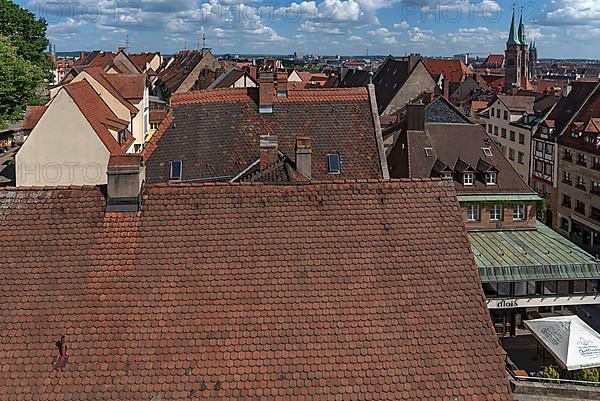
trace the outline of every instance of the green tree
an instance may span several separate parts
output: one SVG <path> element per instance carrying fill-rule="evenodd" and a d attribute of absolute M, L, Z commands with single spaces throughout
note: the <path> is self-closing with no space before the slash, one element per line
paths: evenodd
<path fill-rule="evenodd" d="M 26 106 L 37 102 L 38 98 L 36 91 L 44 81 L 45 73 L 41 67 L 26 60 L 17 54 L 17 48 L 11 43 L 7 37 L 0 35 L 0 78 L 0 120 L 0 127 L 4 127 L 10 122 L 18 120 L 22 115 Z"/>
<path fill-rule="evenodd" d="M 0 35 L 8 37 L 11 42 L 17 49 L 17 54 L 26 60 L 42 68 L 47 75 L 47 79 L 51 77 L 52 62 L 44 52 L 48 46 L 49 42 L 46 36 L 47 23 L 44 18 L 36 19 L 34 14 L 22 8 L 10 0 L 0 0 Z"/>

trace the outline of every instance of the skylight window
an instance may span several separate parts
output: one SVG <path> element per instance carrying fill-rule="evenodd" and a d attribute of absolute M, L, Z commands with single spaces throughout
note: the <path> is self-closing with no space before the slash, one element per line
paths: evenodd
<path fill-rule="evenodd" d="M 170 180 L 181 180 L 182 174 L 182 161 L 180 160 L 170 161 Z"/>
<path fill-rule="evenodd" d="M 340 158 L 339 154 L 335 153 L 337 154 L 328 154 L 327 156 L 328 168 L 328 172 L 331 174 L 339 174 L 340 172 Z"/>
<path fill-rule="evenodd" d="M 428 157 L 434 157 L 434 153 L 432 148 L 431 147 L 428 147 L 424 148 L 427 158 Z"/>
<path fill-rule="evenodd" d="M 482 150 L 485 156 L 488 157 L 492 157 L 493 155 L 491 149 L 492 148 L 487 147 L 483 147 Z"/>

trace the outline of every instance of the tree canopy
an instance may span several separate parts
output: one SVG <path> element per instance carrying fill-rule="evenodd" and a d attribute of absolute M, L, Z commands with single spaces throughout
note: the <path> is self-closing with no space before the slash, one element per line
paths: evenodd
<path fill-rule="evenodd" d="M 10 0 L 0 0 L 0 78 L 0 128 L 11 122 L 18 120 L 22 115 L 27 105 L 34 104 L 38 98 L 37 91 L 52 75 L 52 62 L 44 51 L 49 43 L 46 37 L 46 21 L 42 18 L 38 19 L 30 12 L 17 5 Z"/>

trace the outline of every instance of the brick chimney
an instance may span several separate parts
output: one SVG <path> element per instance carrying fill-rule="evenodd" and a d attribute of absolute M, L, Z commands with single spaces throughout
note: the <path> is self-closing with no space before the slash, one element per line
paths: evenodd
<path fill-rule="evenodd" d="M 133 212 L 141 210 L 141 198 L 142 190 L 145 179 L 145 168 L 141 154 L 129 154 L 123 155 L 110 156 L 107 173 L 107 197 L 106 212 Z"/>
<path fill-rule="evenodd" d="M 424 131 L 425 125 L 425 106 L 421 100 L 413 103 L 409 103 L 407 106 L 407 131 Z"/>
<path fill-rule="evenodd" d="M 278 148 L 278 143 L 277 136 L 273 135 L 261 135 L 259 140 L 260 144 L 260 161 L 259 166 L 261 171 L 267 168 L 275 163 L 279 159 Z"/>
<path fill-rule="evenodd" d="M 298 136 L 296 139 L 296 169 L 307 177 L 311 179 L 311 159 L 312 155 L 311 144 L 311 138 L 308 136 Z"/>
<path fill-rule="evenodd" d="M 273 113 L 273 99 L 274 91 L 273 72 L 261 72 L 259 82 L 259 113 Z"/>
<path fill-rule="evenodd" d="M 287 80 L 288 74 L 284 71 L 280 71 L 282 72 L 277 72 L 277 97 L 287 97 L 288 93 L 288 84 Z"/>
<path fill-rule="evenodd" d="M 450 82 L 449 78 L 445 77 L 444 76 L 442 83 L 442 87 L 443 97 L 449 100 L 450 96 Z"/>

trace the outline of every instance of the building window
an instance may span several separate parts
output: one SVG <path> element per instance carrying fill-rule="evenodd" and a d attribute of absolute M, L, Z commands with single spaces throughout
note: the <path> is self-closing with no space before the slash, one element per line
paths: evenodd
<path fill-rule="evenodd" d="M 553 154 L 554 149 L 554 145 L 549 143 L 548 142 L 545 146 L 545 153 L 551 155 Z"/>
<path fill-rule="evenodd" d="M 507 137 L 506 133 L 506 129 L 504 128 L 502 128 L 501 131 L 501 136 L 502 138 L 506 138 Z"/>
<path fill-rule="evenodd" d="M 591 206 L 590 214 L 590 218 L 591 218 L 597 222 L 599 222 L 600 220 L 600 209 Z"/>
<path fill-rule="evenodd" d="M 566 149 L 564 149 L 563 156 L 563 160 L 570 161 L 572 161 L 572 152 L 570 150 Z"/>
<path fill-rule="evenodd" d="M 585 203 L 579 200 L 576 200 L 576 204 L 574 210 L 579 213 L 581 214 L 585 214 Z"/>
<path fill-rule="evenodd" d="M 535 144 L 536 150 L 538 152 L 543 152 L 544 150 L 544 145 L 543 143 L 539 141 L 535 141 L 536 146 Z"/>
<path fill-rule="evenodd" d="M 498 127 L 496 126 L 494 126 L 494 133 L 497 137 L 498 135 Z"/>
<path fill-rule="evenodd" d="M 444 172 L 441 174 L 441 178 L 445 180 L 451 180 L 453 177 L 451 172 Z"/>
<path fill-rule="evenodd" d="M 155 130 L 159 128 L 158 127 L 160 123 L 152 122 L 150 124 L 150 128 L 151 130 Z"/>
<path fill-rule="evenodd" d="M 485 174 L 486 181 L 486 185 L 496 185 L 497 181 L 497 173 L 495 172 L 489 172 Z"/>
<path fill-rule="evenodd" d="M 543 163 L 541 160 L 537 160 L 537 158 L 534 163 L 534 168 L 535 172 L 540 173 L 544 172 L 543 171 Z"/>
<path fill-rule="evenodd" d="M 171 161 L 170 164 L 170 180 L 181 180 L 182 174 L 182 162 L 181 160 L 177 160 L 175 161 Z"/>
<path fill-rule="evenodd" d="M 492 134 L 493 133 L 493 129 L 491 124 L 488 124 L 488 133 Z"/>
<path fill-rule="evenodd" d="M 510 140 L 514 142 L 515 140 L 515 133 L 514 131 L 510 131 L 509 136 L 510 134 Z M 507 130 L 503 129 L 504 132 Z"/>
<path fill-rule="evenodd" d="M 519 134 L 519 144 L 525 144 L 525 135 L 523 134 Z"/>
<path fill-rule="evenodd" d="M 586 183 L 584 178 L 580 176 L 577 176 L 577 180 L 576 187 L 585 191 L 586 189 Z"/>
<path fill-rule="evenodd" d="M 560 228 L 563 230 L 568 232 L 569 230 L 569 221 L 568 219 L 563 217 L 560 222 Z"/>
<path fill-rule="evenodd" d="M 508 111 L 504 111 L 504 120 L 508 120 Z"/>
<path fill-rule="evenodd" d="M 340 161 L 339 154 L 328 154 L 327 156 L 328 168 L 328 172 L 331 174 L 339 174 L 340 172 Z"/>
<path fill-rule="evenodd" d="M 473 222 L 475 221 L 479 221 L 479 205 L 473 204 L 469 204 L 471 205 L 467 205 L 467 220 Z"/>
<path fill-rule="evenodd" d="M 466 186 L 472 186 L 474 182 L 474 173 L 470 172 L 465 172 L 463 175 L 463 184 Z"/>
<path fill-rule="evenodd" d="M 587 164 L 586 155 L 582 153 L 578 153 L 577 165 L 578 164 L 584 166 L 588 165 Z"/>
<path fill-rule="evenodd" d="M 519 151 L 518 154 L 518 163 L 520 164 L 524 164 L 524 153 Z"/>
<path fill-rule="evenodd" d="M 545 163 L 544 166 L 544 174 L 547 176 L 552 176 L 552 171 L 553 165 L 549 163 Z"/>
<path fill-rule="evenodd" d="M 572 207 L 572 203 L 571 197 L 563 193 L 562 206 L 570 209 Z"/>
<path fill-rule="evenodd" d="M 543 191 L 543 184 L 541 182 L 537 181 L 536 181 L 534 185 L 534 189 L 537 193 L 541 194 Z"/>
<path fill-rule="evenodd" d="M 600 183 L 595 181 L 591 181 L 591 183 L 590 192 L 594 194 L 600 194 Z"/>
<path fill-rule="evenodd" d="M 515 160 L 515 153 L 514 149 L 510 148 L 509 149 L 509 159 L 513 161 Z"/>
<path fill-rule="evenodd" d="M 517 204 L 519 205 L 514 205 L 513 210 L 513 220 L 524 220 L 525 218 L 525 208 L 524 204 Z"/>
<path fill-rule="evenodd" d="M 566 171 L 563 171 L 563 182 L 569 185 L 572 185 L 572 177 L 570 173 Z"/>
<path fill-rule="evenodd" d="M 490 221 L 498 221 L 502 220 L 502 209 L 503 211 L 502 205 L 498 204 L 496 204 L 490 207 Z"/>

